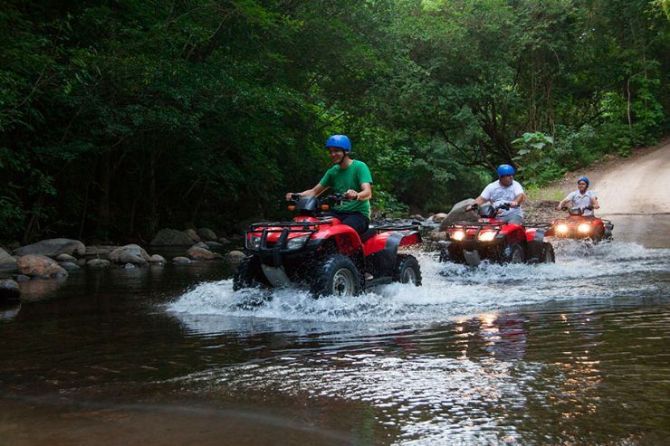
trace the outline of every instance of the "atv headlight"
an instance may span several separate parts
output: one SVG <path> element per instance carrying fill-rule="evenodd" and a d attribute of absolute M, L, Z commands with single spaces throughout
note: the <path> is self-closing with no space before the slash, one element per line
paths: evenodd
<path fill-rule="evenodd" d="M 489 242 L 493 240 L 497 234 L 497 231 L 492 231 L 488 230 L 490 231 L 484 231 L 479 233 L 478 238 L 479 241 L 485 242 Z"/>
<path fill-rule="evenodd" d="M 451 234 L 450 238 L 457 241 L 462 241 L 465 237 L 465 231 L 463 230 L 456 230 Z"/>
<path fill-rule="evenodd" d="M 301 249 L 305 244 L 310 237 L 309 233 L 307 235 L 295 237 L 288 240 L 287 243 L 287 249 L 292 250 L 294 250 Z"/>
<path fill-rule="evenodd" d="M 583 234 L 587 234 L 591 232 L 591 225 L 587 223 L 582 223 L 580 224 L 579 224 L 577 229 L 579 233 Z"/>
<path fill-rule="evenodd" d="M 246 248 L 252 250 L 257 250 L 260 248 L 261 240 L 261 236 L 253 235 L 255 234 L 250 234 L 246 239 Z"/>
<path fill-rule="evenodd" d="M 569 228 L 567 224 L 562 224 L 564 223 L 557 225 L 556 230 L 557 233 L 563 235 L 567 234 L 569 230 Z"/>

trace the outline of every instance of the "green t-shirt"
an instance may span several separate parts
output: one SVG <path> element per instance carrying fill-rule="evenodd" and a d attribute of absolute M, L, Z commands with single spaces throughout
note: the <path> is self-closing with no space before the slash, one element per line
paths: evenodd
<path fill-rule="evenodd" d="M 342 169 L 339 165 L 335 165 L 328 170 L 320 181 L 320 184 L 325 187 L 329 187 L 334 193 L 345 193 L 349 188 L 358 192 L 362 191 L 362 183 L 368 183 L 372 184 L 372 177 L 369 168 L 364 162 L 357 160 L 353 160 L 351 164 L 346 168 Z M 369 200 L 360 201 L 356 200 L 354 201 L 345 201 L 340 205 L 335 207 L 335 210 L 350 212 L 358 212 L 370 219 L 370 204 Z"/>

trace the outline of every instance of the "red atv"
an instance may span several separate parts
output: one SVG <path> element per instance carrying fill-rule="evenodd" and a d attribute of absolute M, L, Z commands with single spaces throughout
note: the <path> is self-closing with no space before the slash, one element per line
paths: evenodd
<path fill-rule="evenodd" d="M 590 206 L 584 209 L 577 207 L 570 208 L 564 207 L 563 210 L 567 210 L 569 214 L 567 218 L 560 218 L 553 221 L 546 234 L 547 236 L 551 236 L 559 238 L 565 238 L 583 240 L 590 240 L 597 242 L 604 240 L 612 240 L 612 235 L 613 225 L 611 221 L 598 218 L 592 215 L 587 217 L 583 215 L 584 210 L 593 210 Z"/>
<path fill-rule="evenodd" d="M 351 227 L 343 224 L 338 218 L 327 214 L 331 207 L 344 201 L 342 194 L 332 195 L 324 198 L 304 197 L 294 193 L 288 206 L 289 210 L 298 212 L 291 222 L 253 223 L 245 233 L 245 249 L 248 255 L 239 266 L 233 280 L 234 290 L 256 286 L 267 287 L 279 287 L 297 283 L 306 283 L 315 297 L 326 295 L 355 295 L 365 288 L 393 282 L 412 283 L 417 286 L 421 286 L 421 271 L 417 259 L 411 255 L 398 253 L 398 247 L 422 243 L 418 228 L 414 225 L 389 225 L 372 227 L 361 236 Z"/>
<path fill-rule="evenodd" d="M 508 223 L 496 218 L 499 209 L 509 209 L 509 204 L 503 204 L 496 207 L 488 204 L 480 206 L 473 205 L 472 209 L 479 212 L 480 219 L 476 222 L 466 222 L 453 224 L 447 227 L 447 241 L 442 248 L 440 256 L 440 261 L 451 261 L 477 267 L 484 259 L 501 263 L 555 263 L 555 257 L 552 245 L 544 240 L 544 230 L 540 228 L 527 228 L 519 224 Z"/>

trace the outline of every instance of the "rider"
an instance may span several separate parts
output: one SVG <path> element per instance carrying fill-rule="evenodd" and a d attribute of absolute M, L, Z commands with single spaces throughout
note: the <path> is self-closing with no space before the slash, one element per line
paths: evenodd
<path fill-rule="evenodd" d="M 503 164 L 497 167 L 498 180 L 491 183 L 485 187 L 480 196 L 475 199 L 475 203 L 480 206 L 488 202 L 492 203 L 496 207 L 502 204 L 509 204 L 510 210 L 501 209 L 498 210 L 498 218 L 506 222 L 516 224 L 522 224 L 523 220 L 523 212 L 520 206 L 524 201 L 526 197 L 522 186 L 513 178 L 515 171 L 513 166 L 507 164 Z M 471 206 L 465 209 L 470 210 Z"/>
<path fill-rule="evenodd" d="M 585 176 L 579 178 L 577 182 L 578 190 L 574 191 L 569 194 L 557 205 L 556 209 L 560 210 L 569 202 L 575 207 L 582 209 L 583 215 L 586 216 L 594 216 L 593 209 L 599 209 L 600 207 L 597 196 L 594 191 L 589 191 L 590 180 Z"/>
<path fill-rule="evenodd" d="M 331 135 L 326 142 L 325 147 L 328 151 L 333 165 L 325 174 L 318 184 L 311 189 L 299 193 L 300 196 L 319 196 L 326 190 L 330 188 L 336 193 L 341 193 L 350 200 L 335 207 L 332 214 L 344 224 L 352 226 L 360 235 L 367 231 L 370 219 L 370 200 L 372 196 L 372 178 L 369 168 L 364 162 L 350 158 L 352 144 L 346 135 Z M 287 193 L 286 199 L 290 201 L 292 193 Z"/>

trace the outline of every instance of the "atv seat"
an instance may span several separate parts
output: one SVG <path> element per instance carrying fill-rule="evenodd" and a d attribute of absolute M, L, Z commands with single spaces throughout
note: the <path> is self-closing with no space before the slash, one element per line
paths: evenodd
<path fill-rule="evenodd" d="M 369 229 L 367 231 L 360 235 L 361 241 L 363 243 L 364 243 L 371 238 L 377 234 L 377 230 L 373 228 Z"/>

